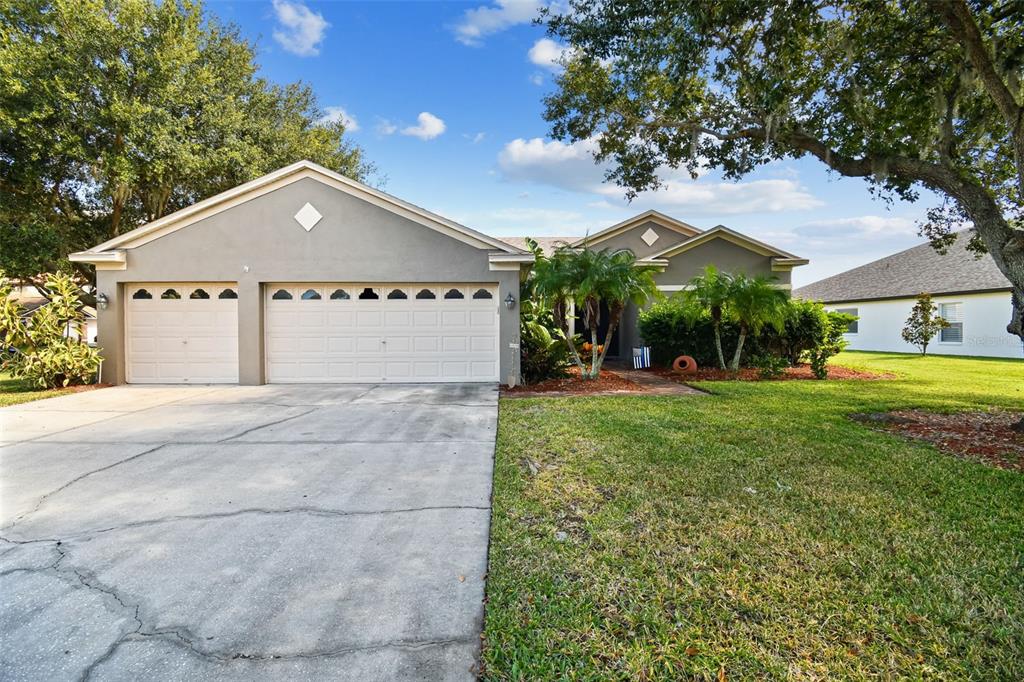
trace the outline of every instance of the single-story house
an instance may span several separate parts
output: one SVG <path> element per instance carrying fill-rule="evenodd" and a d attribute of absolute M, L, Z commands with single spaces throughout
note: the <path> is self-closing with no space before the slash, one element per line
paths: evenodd
<path fill-rule="evenodd" d="M 535 257 L 520 246 L 471 229 L 304 160 L 163 217 L 69 258 L 96 265 L 99 335 L 104 357 L 103 380 L 112 383 L 148 383 L 495 382 L 510 383 L 519 377 L 519 285 Z M 725 270 L 778 276 L 780 286 L 789 287 L 791 270 L 805 260 L 720 226 L 704 231 L 651 210 L 586 238 L 592 248 L 629 248 L 643 262 L 659 266 L 658 285 L 667 292 L 678 291 L 709 262 Z M 635 307 L 627 311 L 616 353 L 625 356 L 638 341 Z"/>
<path fill-rule="evenodd" d="M 978 256 L 966 248 L 973 233 L 970 229 L 957 232 L 956 240 L 945 254 L 939 254 L 928 242 L 797 289 L 793 293 L 794 297 L 825 302 L 827 308 L 855 315 L 860 319 L 850 325 L 846 338 L 850 349 L 913 353 L 919 350 L 902 339 L 901 332 L 920 292 L 930 294 L 941 316 L 950 323 L 929 346 L 929 351 L 940 354 L 1016 358 L 1024 356 L 1021 340 L 1005 331 L 1012 312 L 1011 285 L 990 256 Z"/>

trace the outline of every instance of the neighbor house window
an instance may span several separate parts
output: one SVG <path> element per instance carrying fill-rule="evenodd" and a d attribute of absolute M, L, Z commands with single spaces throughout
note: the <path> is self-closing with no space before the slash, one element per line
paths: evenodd
<path fill-rule="evenodd" d="M 854 316 L 858 316 L 858 308 L 837 308 L 835 312 Z M 855 320 L 850 322 L 845 333 L 850 334 L 858 334 L 858 324 L 859 320 Z"/>
<path fill-rule="evenodd" d="M 947 343 L 963 343 L 963 330 L 962 307 L 962 303 L 943 303 L 939 305 L 939 315 L 950 325 L 940 331 L 940 342 Z"/>

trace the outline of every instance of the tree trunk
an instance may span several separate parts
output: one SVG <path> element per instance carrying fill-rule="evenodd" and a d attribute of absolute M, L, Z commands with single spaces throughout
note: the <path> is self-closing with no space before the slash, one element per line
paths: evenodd
<path fill-rule="evenodd" d="M 591 379 L 596 379 L 598 376 L 599 367 L 597 362 L 598 356 L 598 344 L 597 327 L 595 326 L 591 328 L 591 367 L 589 375 Z"/>
<path fill-rule="evenodd" d="M 575 345 L 574 340 L 574 335 L 569 328 L 570 324 L 566 312 L 567 307 L 563 299 L 555 308 L 554 313 L 566 340 L 573 359 L 580 371 L 582 377 L 585 373 L 585 368 L 578 350 Z"/>
<path fill-rule="evenodd" d="M 730 369 L 734 371 L 738 371 L 743 347 L 747 333 L 747 328 L 741 324 L 740 329 L 739 338 L 734 356 L 730 365 Z"/>
<path fill-rule="evenodd" d="M 597 359 L 597 363 L 596 376 L 598 376 L 610 346 L 612 337 L 621 319 L 622 307 L 615 307 L 609 306 L 609 325 L 600 355 Z"/>
<path fill-rule="evenodd" d="M 713 327 L 714 331 L 715 343 L 718 361 L 720 369 L 725 370 L 727 367 L 724 358 L 724 354 L 721 340 L 720 325 L 716 324 Z"/>

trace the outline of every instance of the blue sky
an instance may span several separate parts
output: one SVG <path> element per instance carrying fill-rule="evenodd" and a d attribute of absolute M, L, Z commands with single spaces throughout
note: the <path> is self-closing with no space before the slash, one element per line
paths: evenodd
<path fill-rule="evenodd" d="M 474 2 L 315 2 L 311 0 L 219 1 L 209 2 L 207 12 L 239 26 L 244 36 L 256 43 L 263 76 L 280 83 L 302 80 L 313 86 L 324 109 L 350 121 L 351 137 L 377 166 L 385 191 L 476 229 L 499 236 L 574 236 L 596 231 L 652 207 L 703 229 L 723 224 L 812 260 L 811 265 L 794 270 L 794 284 L 800 286 L 921 242 L 914 225 L 937 200 L 926 192 L 917 204 L 874 200 L 863 181 L 829 175 L 817 160 L 781 161 L 762 168 L 739 183 L 721 181 L 713 172 L 694 180 L 670 173 L 668 189 L 644 194 L 628 205 L 620 188 L 602 183 L 602 171 L 590 159 L 587 142 L 571 146 L 547 138 L 548 125 L 542 118 L 542 96 L 551 90 L 559 47 L 529 20 L 536 13 L 536 0 L 478 0 Z"/>

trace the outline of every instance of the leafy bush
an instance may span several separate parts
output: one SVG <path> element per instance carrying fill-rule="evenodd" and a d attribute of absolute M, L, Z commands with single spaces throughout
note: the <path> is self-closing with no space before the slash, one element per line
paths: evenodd
<path fill-rule="evenodd" d="M 759 376 L 763 379 L 772 379 L 777 378 L 783 375 L 785 369 L 789 364 L 788 360 L 783 357 L 766 353 L 751 356 L 749 361 L 750 365 L 758 369 Z"/>
<path fill-rule="evenodd" d="M 847 343 L 843 336 L 850 323 L 854 321 L 857 317 L 844 313 L 828 312 L 824 337 L 821 342 L 807 352 L 807 358 L 810 364 L 812 372 L 817 379 L 826 379 L 828 375 L 827 360 L 841 351 L 846 347 Z"/>
<path fill-rule="evenodd" d="M 784 323 L 781 331 L 766 325 L 758 335 L 748 338 L 740 364 L 744 366 L 754 366 L 753 358 L 767 356 L 784 359 L 787 364 L 796 364 L 802 360 L 809 360 L 812 354 L 823 357 L 825 362 L 842 348 L 836 349 L 834 344 L 842 342 L 842 334 L 853 317 L 836 313 L 827 313 L 821 303 L 790 299 L 784 307 Z M 640 314 L 639 329 L 644 342 L 652 348 L 652 361 L 665 366 L 680 354 L 692 355 L 700 366 L 711 367 L 717 364 L 713 328 L 709 315 L 693 315 L 681 299 L 671 299 L 651 307 Z M 722 324 L 722 343 L 725 348 L 735 348 L 738 341 L 738 328 L 727 321 Z M 838 331 L 838 337 L 830 339 L 831 319 L 845 319 Z"/>
<path fill-rule="evenodd" d="M 678 355 L 690 355 L 702 367 L 717 367 L 718 363 L 715 347 L 714 327 L 709 313 L 690 311 L 682 300 L 675 298 L 654 305 L 640 313 L 638 327 L 645 344 L 651 347 L 652 362 L 662 365 L 669 365 Z M 734 348 L 738 340 L 738 329 L 732 323 L 724 321 L 721 326 L 722 347 Z"/>
<path fill-rule="evenodd" d="M 81 326 L 85 322 L 77 286 L 69 275 L 59 274 L 48 278 L 45 294 L 50 301 L 26 317 L 23 308 L 9 297 L 13 287 L 10 281 L 0 272 L 0 341 L 4 352 L 1 366 L 15 377 L 25 379 L 34 385 L 46 388 L 91 383 L 100 364 L 99 351 L 76 339 L 64 336 L 67 329 Z"/>
<path fill-rule="evenodd" d="M 524 320 L 521 325 L 520 338 L 521 373 L 524 384 L 533 384 L 549 379 L 568 376 L 568 369 L 570 365 L 570 350 L 560 332 L 553 332 L 546 326 L 535 320 Z"/>
<path fill-rule="evenodd" d="M 825 338 L 828 315 L 819 302 L 789 299 L 784 311 L 784 325 L 781 332 L 768 325 L 752 342 L 751 355 L 773 355 L 784 358 L 792 365 L 799 363 L 803 354 L 814 348 Z"/>

